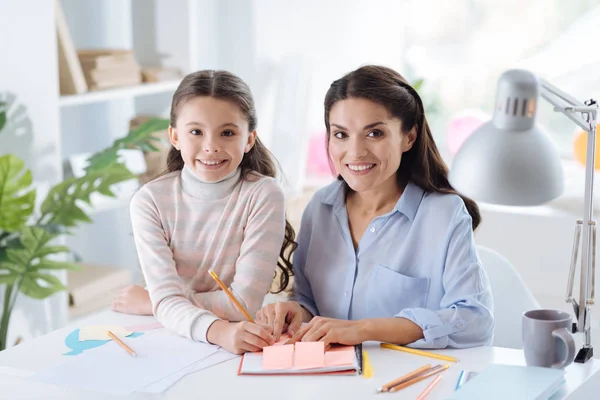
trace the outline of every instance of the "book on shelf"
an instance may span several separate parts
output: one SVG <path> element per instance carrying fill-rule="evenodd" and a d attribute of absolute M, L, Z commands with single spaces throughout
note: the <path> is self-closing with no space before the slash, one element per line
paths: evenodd
<path fill-rule="evenodd" d="M 88 89 L 86 80 L 74 45 L 61 4 L 59 0 L 55 0 L 55 17 L 56 21 L 57 37 L 59 80 L 59 89 L 61 95 L 76 94 L 86 93 Z"/>
<path fill-rule="evenodd" d="M 123 68 L 105 69 L 84 69 L 84 74 L 87 80 L 95 81 L 100 82 L 105 81 L 114 80 L 127 77 L 132 80 L 140 81 L 141 75 L 141 70 L 134 66 L 124 66 Z"/>
<path fill-rule="evenodd" d="M 133 75 L 129 75 L 123 75 L 108 79 L 104 79 L 92 80 L 88 81 L 90 90 L 101 90 L 122 87 L 128 86 L 137 85 L 141 83 L 140 74 Z"/>
<path fill-rule="evenodd" d="M 88 50 L 78 50 L 78 57 L 82 67 L 85 78 L 90 90 L 100 90 L 118 87 L 136 85 L 140 84 L 142 81 L 141 69 L 136 60 L 133 51 L 124 49 L 88 49 Z"/>
<path fill-rule="evenodd" d="M 160 67 L 145 67 L 141 70 L 143 82 L 158 82 L 174 80 L 178 80 L 182 78 L 182 73 L 178 68 Z"/>
<path fill-rule="evenodd" d="M 81 63 L 85 68 L 113 68 L 116 66 L 121 66 L 138 65 L 133 52 L 131 50 L 123 49 L 85 49 L 77 51 L 78 56 Z"/>

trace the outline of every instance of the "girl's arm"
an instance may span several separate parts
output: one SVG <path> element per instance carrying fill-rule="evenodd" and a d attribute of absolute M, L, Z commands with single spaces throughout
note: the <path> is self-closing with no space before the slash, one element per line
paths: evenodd
<path fill-rule="evenodd" d="M 274 179 L 263 178 L 252 197 L 251 209 L 243 235 L 243 240 L 235 267 L 235 274 L 229 290 L 253 317 L 260 308 L 273 280 L 285 232 L 285 202 L 283 190 Z M 190 300 L 198 307 L 211 310 L 219 317 L 230 321 L 241 321 L 246 319 L 222 290 L 201 293 L 195 292 L 190 294 Z"/>
<path fill-rule="evenodd" d="M 179 277 L 177 273 L 173 254 L 168 244 L 168 239 L 164 230 L 157 206 L 151 194 L 146 188 L 142 187 L 133 197 L 130 206 L 130 210 L 133 233 L 139 260 L 145 279 L 152 304 L 153 313 L 161 324 L 182 336 L 199 341 L 207 342 L 206 333 L 211 324 L 218 319 L 215 315 L 203 309 L 198 308 L 187 299 Z"/>

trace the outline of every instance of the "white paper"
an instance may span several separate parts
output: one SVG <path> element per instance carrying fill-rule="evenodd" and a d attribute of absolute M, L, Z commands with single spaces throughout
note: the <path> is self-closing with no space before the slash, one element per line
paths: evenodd
<path fill-rule="evenodd" d="M 28 377 L 34 374 L 34 372 L 32 371 L 14 368 L 13 367 L 3 366 L 0 365 L 0 375 L 12 376 L 17 377 L 24 377 L 22 378 Z"/>
<path fill-rule="evenodd" d="M 160 394 L 172 386 L 184 377 L 188 375 L 196 372 L 216 365 L 229 360 L 241 357 L 222 349 L 218 351 L 205 359 L 189 366 L 142 389 L 139 392 Z"/>
<path fill-rule="evenodd" d="M 94 349 L 89 350 L 79 355 L 69 357 L 64 363 L 43 370 L 33 375 L 32 379 L 36 381 L 119 395 L 130 394 L 170 375 L 213 354 L 218 351 L 218 346 L 195 342 L 166 332 L 149 335 L 145 334 L 136 338 L 124 338 L 123 341 L 137 353 L 137 357 L 132 356 L 113 341 Z"/>
<path fill-rule="evenodd" d="M 80 328 L 79 335 L 79 341 L 96 340 L 113 340 L 108 335 L 108 331 L 111 331 L 113 334 L 121 339 L 132 334 L 133 332 L 128 330 L 121 326 L 111 325 L 91 325 Z"/>

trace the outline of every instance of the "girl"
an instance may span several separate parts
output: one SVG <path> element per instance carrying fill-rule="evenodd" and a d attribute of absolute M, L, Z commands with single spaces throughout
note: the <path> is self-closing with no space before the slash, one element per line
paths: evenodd
<path fill-rule="evenodd" d="M 258 314 L 257 319 L 273 327 L 275 339 L 285 330 L 296 336 L 292 340 L 315 341 L 352 345 L 370 340 L 433 348 L 478 346 L 491 343 L 494 325 L 490 285 L 476 253 L 472 230 L 481 222 L 478 207 L 473 201 L 458 194 L 448 182 L 448 172 L 435 144 L 424 113 L 423 103 L 415 90 L 394 70 L 376 66 L 365 66 L 333 82 L 325 98 L 325 119 L 328 153 L 339 175 L 338 180 L 316 193 L 303 214 L 295 263 L 294 295 L 291 301 L 266 306 Z M 302 321 L 310 323 L 301 328 Z"/>
<path fill-rule="evenodd" d="M 133 197 L 131 203 L 131 220 L 138 254 L 148 291 L 138 287 L 130 288 L 115 299 L 113 309 L 129 313 L 146 313 L 150 310 L 164 326 L 189 339 L 217 344 L 234 353 L 259 350 L 273 342 L 271 331 L 248 321 L 208 274 L 209 269 L 213 269 L 252 316 L 259 309 L 271 284 L 277 264 L 281 269 L 280 292 L 287 286 L 292 270 L 289 258 L 295 247 L 294 232 L 285 219 L 283 191 L 274 178 L 275 169 L 271 155 L 256 136 L 257 121 L 253 98 L 247 85 L 237 76 L 225 71 L 199 71 L 186 76 L 174 94 L 171 109 L 169 135 L 172 146 L 168 157 L 166 174 L 144 185 Z"/>

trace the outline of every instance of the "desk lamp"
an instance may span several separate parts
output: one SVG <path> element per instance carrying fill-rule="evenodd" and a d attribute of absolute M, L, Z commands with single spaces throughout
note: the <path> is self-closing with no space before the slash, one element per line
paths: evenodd
<path fill-rule="evenodd" d="M 590 327 L 590 309 L 594 301 L 595 258 L 596 240 L 596 223 L 593 219 L 593 187 L 597 115 L 598 107 L 594 99 L 582 102 L 528 71 L 515 69 L 504 72 L 498 82 L 493 119 L 480 127 L 467 139 L 452 162 L 449 179 L 456 190 L 479 201 L 495 204 L 517 206 L 529 206 L 541 204 L 559 196 L 563 190 L 563 175 L 560 159 L 555 147 L 543 129 L 535 123 L 539 95 L 554 106 L 554 111 L 562 113 L 587 132 L 587 149 L 583 219 L 576 221 L 575 235 L 568 279 L 566 301 L 572 304 L 577 321 L 573 323 L 573 333 L 584 333 L 584 343 L 574 361 L 584 363 L 593 356 Z M 583 233 L 579 296 L 578 300 L 573 297 L 573 284 L 582 232 Z"/>

